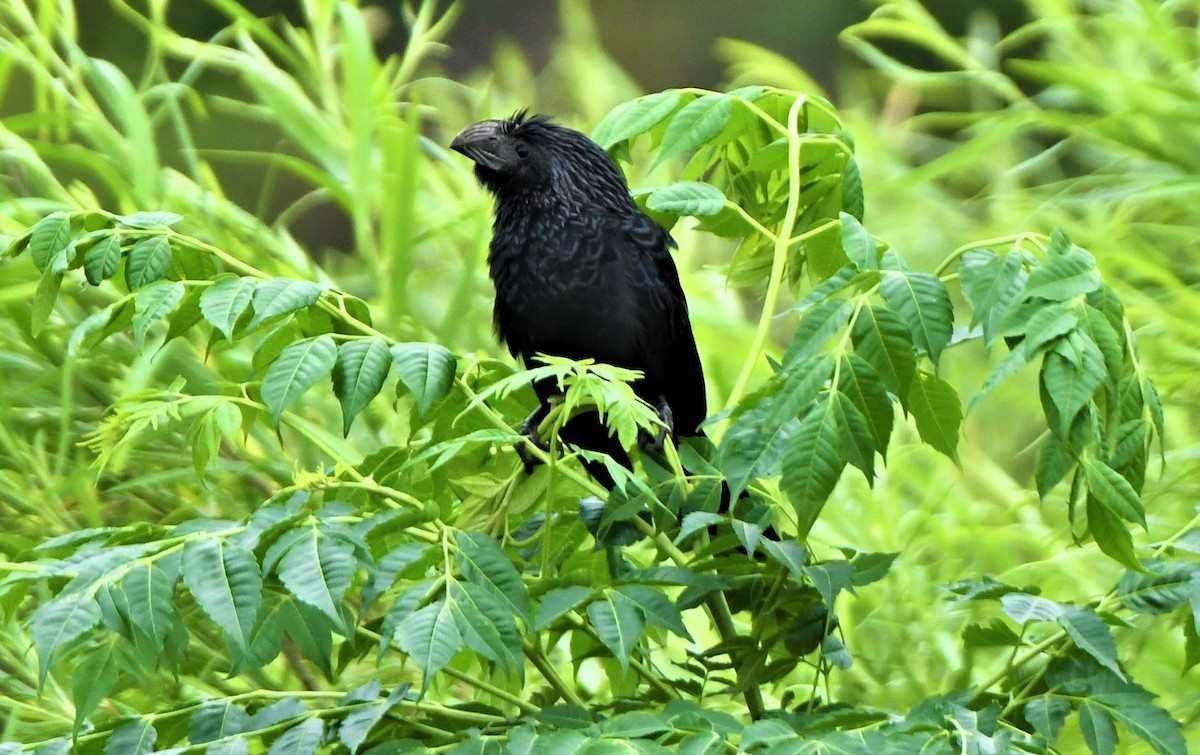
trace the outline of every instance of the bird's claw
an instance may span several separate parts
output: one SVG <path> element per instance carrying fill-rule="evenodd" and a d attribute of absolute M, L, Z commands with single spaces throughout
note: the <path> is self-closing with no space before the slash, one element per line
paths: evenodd
<path fill-rule="evenodd" d="M 545 451 L 550 449 L 543 443 L 538 433 L 539 427 L 549 410 L 546 405 L 540 405 L 524 421 L 520 429 L 520 434 L 526 438 L 539 448 Z M 531 456 L 524 442 L 518 442 L 515 447 L 516 452 L 522 464 L 527 475 L 532 474 L 533 470 L 541 461 Z"/>
<path fill-rule="evenodd" d="M 655 453 L 662 453 L 666 439 L 669 434 L 673 434 L 674 427 L 673 414 L 667 401 L 663 397 L 658 405 L 657 409 L 659 416 L 662 421 L 662 425 L 652 439 L 643 444 L 646 449 Z"/>

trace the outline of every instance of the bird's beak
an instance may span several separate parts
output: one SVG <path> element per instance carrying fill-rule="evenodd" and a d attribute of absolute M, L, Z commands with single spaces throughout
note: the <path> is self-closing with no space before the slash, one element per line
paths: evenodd
<path fill-rule="evenodd" d="M 496 120 L 487 120 L 470 125 L 458 133 L 451 142 L 450 148 L 468 157 L 481 167 L 494 171 L 501 171 L 511 163 L 514 156 L 509 141 L 501 128 L 504 122 Z"/>

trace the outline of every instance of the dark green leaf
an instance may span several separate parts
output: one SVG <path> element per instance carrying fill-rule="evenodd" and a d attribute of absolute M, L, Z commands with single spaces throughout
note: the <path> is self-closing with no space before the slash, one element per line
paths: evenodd
<path fill-rule="evenodd" d="M 1117 648 L 1111 632 L 1100 616 L 1093 610 L 1084 606 L 1062 606 L 1056 620 L 1078 648 L 1088 654 L 1104 667 L 1111 671 L 1119 678 L 1125 678 L 1118 663 Z"/>
<path fill-rule="evenodd" d="M 1128 568 L 1140 571 L 1142 567 L 1134 551 L 1131 535 L 1121 517 L 1093 496 L 1088 495 L 1086 507 L 1089 531 L 1102 552 Z"/>
<path fill-rule="evenodd" d="M 939 278 L 933 274 L 921 272 L 910 272 L 902 273 L 889 271 L 880 280 L 880 291 L 887 305 L 906 323 L 916 348 L 925 352 L 936 366 L 943 348 L 949 343 L 953 326 L 953 309 L 948 289 Z"/>
<path fill-rule="evenodd" d="M 1019 254 L 1008 254 L 998 255 L 990 250 L 974 250 L 964 255 L 960 271 L 964 295 L 972 310 L 971 327 L 982 325 L 986 345 L 991 345 L 999 334 L 998 328 L 1000 321 L 1023 288 L 1027 277 Z"/>
<path fill-rule="evenodd" d="M 276 739 L 268 750 L 266 755 L 313 755 L 321 741 L 324 731 L 324 724 L 320 718 L 312 717 L 289 729 Z"/>
<path fill-rule="evenodd" d="M 843 458 L 852 465 L 861 470 L 869 483 L 873 483 L 875 447 L 871 428 L 865 415 L 849 397 L 834 388 L 829 393 L 830 410 L 834 413 L 834 420 L 838 427 L 838 432 L 841 442 L 840 452 Z"/>
<path fill-rule="evenodd" d="M 492 591 L 499 598 L 510 607 L 512 613 L 520 617 L 527 627 L 533 626 L 532 613 L 528 593 L 519 573 L 497 542 L 483 533 L 455 531 L 455 541 L 458 546 L 456 557 L 465 578 Z"/>
<path fill-rule="evenodd" d="M 117 660 L 112 642 L 106 642 L 87 654 L 72 676 L 72 701 L 75 710 L 74 729 L 77 733 L 86 719 L 94 712 L 101 701 L 112 691 L 117 679 Z"/>
<path fill-rule="evenodd" d="M 1105 709 L 1101 706 L 1085 699 L 1078 704 L 1079 720 L 1079 725 L 1086 743 L 1093 755 L 1110 755 L 1114 752 L 1117 741 L 1117 736 L 1114 724 Z"/>
<path fill-rule="evenodd" d="M 62 281 L 62 274 L 51 268 L 44 271 L 39 279 L 32 306 L 30 318 L 30 331 L 33 336 L 38 336 L 46 325 L 54 309 Z"/>
<path fill-rule="evenodd" d="M 682 615 L 678 607 L 661 592 L 645 585 L 623 585 L 616 588 L 613 594 L 614 599 L 625 599 L 634 604 L 642 613 L 647 623 L 652 626 L 662 627 L 688 640 L 692 639 L 682 620 Z"/>
<path fill-rule="evenodd" d="M 204 319 L 224 335 L 227 340 L 232 340 L 235 324 L 248 308 L 255 293 L 257 280 L 247 277 L 227 276 L 219 279 L 212 285 L 206 288 L 200 298 L 199 306 Z"/>
<path fill-rule="evenodd" d="M 838 480 L 846 462 L 840 451 L 841 441 L 837 413 L 832 401 L 826 400 L 809 411 L 802 419 L 797 429 L 788 440 L 783 455 L 783 474 L 781 485 L 796 511 L 798 520 L 798 536 L 802 539 L 806 537 Z"/>
<path fill-rule="evenodd" d="M 71 221 L 65 214 L 57 212 L 43 218 L 32 228 L 28 247 L 33 261 L 39 272 L 44 272 L 52 267 L 55 259 L 63 255 L 71 243 Z M 61 268 L 58 273 L 61 277 Z"/>
<path fill-rule="evenodd" d="M 419 413 L 423 416 L 434 403 L 448 394 L 453 384 L 457 363 L 452 353 L 440 345 L 429 343 L 414 342 L 395 344 L 390 350 L 401 382 L 412 394 L 416 400 Z"/>
<path fill-rule="evenodd" d="M 1128 481 L 1105 463 L 1095 459 L 1087 459 L 1084 464 L 1087 484 L 1090 495 L 1095 497 L 1100 504 L 1123 520 L 1140 525 L 1147 530 L 1144 507 L 1140 498 Z"/>
<path fill-rule="evenodd" d="M 261 391 L 263 400 L 270 411 L 274 422 L 278 425 L 282 413 L 303 393 L 331 373 L 337 358 L 337 345 L 329 335 L 323 335 L 294 343 L 285 348 L 267 370 L 262 382 Z"/>
<path fill-rule="evenodd" d="M 60 595 L 38 607 L 30 620 L 29 631 L 39 659 L 39 685 L 44 684 L 53 655 L 60 648 L 76 639 L 97 624 L 102 616 L 94 596 L 81 592 Z"/>
<path fill-rule="evenodd" d="M 338 349 L 338 355 L 333 372 L 334 391 L 342 406 L 343 420 L 343 433 L 348 434 L 351 425 L 358 414 L 379 392 L 391 368 L 392 358 L 386 342 L 380 337 L 344 342 Z"/>
<path fill-rule="evenodd" d="M 811 358 L 837 333 L 846 325 L 847 319 L 854 310 L 854 302 L 848 299 L 837 297 L 820 301 L 800 315 L 800 323 L 788 346 L 783 359 L 785 367 L 792 367 Z"/>
<path fill-rule="evenodd" d="M 448 664 L 463 646 L 465 642 L 459 630 L 457 621 L 447 599 L 441 599 L 416 611 L 401 621 L 395 633 L 396 642 L 404 652 L 410 656 L 424 672 L 423 689 L 427 688 L 433 676 Z"/>
<path fill-rule="evenodd" d="M 183 551 L 182 571 L 185 584 L 209 618 L 224 630 L 229 643 L 244 653 L 249 646 L 251 634 L 262 598 L 262 578 L 256 561 L 251 553 L 232 542 L 215 538 L 207 538 L 188 542 Z"/>
<path fill-rule="evenodd" d="M 157 732 L 148 720 L 140 719 L 123 725 L 117 728 L 106 744 L 105 749 L 105 755 L 145 755 L 154 751 L 154 747 L 157 737 Z"/>
<path fill-rule="evenodd" d="M 906 404 L 916 367 L 916 361 L 913 351 L 913 344 L 907 325 L 889 308 L 881 306 L 872 306 L 861 309 L 853 324 L 851 335 L 857 354 L 873 367 L 888 390 Z"/>
<path fill-rule="evenodd" d="M 1092 256 L 1078 247 L 1073 246 L 1062 255 L 1049 257 L 1031 272 L 1025 287 L 1025 295 L 1030 298 L 1039 298 L 1054 301 L 1065 301 L 1094 291 L 1100 287 L 1100 279 Z"/>
<path fill-rule="evenodd" d="M 854 406 L 862 413 L 869 427 L 874 448 L 885 457 L 894 421 L 895 411 L 885 387 L 878 374 L 870 364 L 856 353 L 848 353 L 841 361 L 837 387 Z"/>
<path fill-rule="evenodd" d="M 125 278 L 128 289 L 132 291 L 159 280 L 170 266 L 171 252 L 169 240 L 164 236 L 154 236 L 137 241 L 131 248 L 126 259 Z"/>
<path fill-rule="evenodd" d="M 109 278 L 116 272 L 121 258 L 121 248 L 119 239 L 113 235 L 108 235 L 85 252 L 83 265 L 85 276 L 90 284 L 97 285 Z"/>
<path fill-rule="evenodd" d="M 878 250 L 876 243 L 869 233 L 854 215 L 846 212 L 842 212 L 838 214 L 841 222 L 841 240 L 842 248 L 848 259 L 860 270 L 874 270 L 879 268 Z"/>
<path fill-rule="evenodd" d="M 919 372 L 908 397 L 908 405 L 922 440 L 957 463 L 957 446 L 962 418 L 962 410 L 957 394 L 949 384 L 937 376 Z"/>
<path fill-rule="evenodd" d="M 612 595 L 606 595 L 588 604 L 587 612 L 592 625 L 601 641 L 606 645 L 617 659 L 623 669 L 627 671 L 632 654 L 644 630 L 644 622 L 641 612 L 630 601 L 614 600 Z"/>
<path fill-rule="evenodd" d="M 864 220 L 865 208 L 863 186 L 860 171 L 856 159 L 852 156 L 847 159 L 842 175 L 842 204 L 845 211 L 860 221 Z"/>
<path fill-rule="evenodd" d="M 247 732 L 250 727 L 250 717 L 243 707 L 223 699 L 204 703 L 192 717 L 189 724 L 188 741 L 193 744 L 201 744 Z"/>
<path fill-rule="evenodd" d="M 537 618 L 532 627 L 536 632 L 540 632 L 555 622 L 556 620 L 581 604 L 591 596 L 592 592 L 591 588 L 580 585 L 573 585 L 562 588 L 556 588 L 547 592 L 537 604 Z"/>
<path fill-rule="evenodd" d="M 340 606 L 342 597 L 352 581 L 357 564 L 351 545 L 343 540 L 325 535 L 314 525 L 303 531 L 302 536 L 291 545 L 279 561 L 277 571 L 281 581 L 296 598 L 320 611 L 335 624 L 341 621 Z"/>
<path fill-rule="evenodd" d="M 133 564 L 126 573 L 121 584 L 128 601 L 130 623 L 135 632 L 141 633 L 149 640 L 153 649 L 161 653 L 175 614 L 173 600 L 175 584 L 165 571 L 152 561 L 140 561 Z"/>
<path fill-rule="evenodd" d="M 653 190 L 647 198 L 647 206 L 651 211 L 699 217 L 715 216 L 725 208 L 726 197 L 721 190 L 711 184 L 699 181 L 679 181 Z"/>
<path fill-rule="evenodd" d="M 448 603 L 457 622 L 458 629 L 467 647 L 508 671 L 521 675 L 523 671 L 522 654 L 522 638 L 514 618 L 508 607 L 493 591 L 473 583 L 454 580 L 448 583 Z"/>
<path fill-rule="evenodd" d="M 172 313 L 183 299 L 185 292 L 183 284 L 173 281 L 160 280 L 146 286 L 137 291 L 134 298 L 135 312 L 133 319 L 135 342 L 140 349 L 150 326 Z"/>
<path fill-rule="evenodd" d="M 315 282 L 283 278 L 276 278 L 256 283 L 251 301 L 255 314 L 247 326 L 247 330 L 252 330 L 269 318 L 301 310 L 314 304 L 320 297 L 323 289 Z"/>

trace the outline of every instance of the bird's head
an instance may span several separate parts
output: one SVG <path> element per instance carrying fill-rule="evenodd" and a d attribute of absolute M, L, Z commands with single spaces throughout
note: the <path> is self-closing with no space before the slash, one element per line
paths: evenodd
<path fill-rule="evenodd" d="M 476 177 L 501 201 L 512 199 L 543 205 L 551 203 L 580 206 L 594 206 L 601 209 L 626 209 L 633 205 L 625 180 L 609 156 L 596 144 L 580 132 L 551 122 L 548 117 L 520 111 L 507 119 L 482 121 L 468 126 L 455 136 L 449 147 L 474 161 Z"/>

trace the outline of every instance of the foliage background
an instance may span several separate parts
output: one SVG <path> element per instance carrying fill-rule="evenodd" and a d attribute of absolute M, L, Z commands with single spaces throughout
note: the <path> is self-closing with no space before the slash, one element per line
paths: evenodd
<path fill-rule="evenodd" d="M 850 29 L 840 42 L 856 54 L 821 84 L 792 62 L 751 46 L 720 42 L 723 87 L 766 83 L 806 91 L 830 88 L 853 135 L 867 193 L 867 226 L 920 269 L 930 269 L 962 242 L 1060 226 L 1090 251 L 1126 303 L 1148 370 L 1159 383 L 1168 415 L 1167 464 L 1146 482 L 1150 543 L 1181 530 L 1197 515 L 1198 340 L 1196 155 L 1200 155 L 1194 4 L 1025 1 L 1028 25 L 980 11 L 949 34 L 915 2 L 894 3 L 889 15 Z M 154 120 L 145 124 L 94 101 L 69 114 L 12 60 L 3 66 L 2 145 L 7 164 L 0 233 L 13 238 L 53 208 L 97 205 L 119 212 L 174 209 L 187 217 L 190 231 L 271 274 L 329 282 L 371 303 L 375 321 L 401 340 L 435 341 L 461 354 L 500 356 L 490 332 L 490 287 L 483 264 L 491 206 L 465 167 L 443 148 L 462 124 L 529 106 L 588 132 L 613 107 L 643 91 L 608 53 L 585 5 L 561 2 L 546 62 L 530 61 L 514 45 L 499 45 L 487 65 L 453 80 L 440 75 L 452 62 L 439 42 L 448 29 L 428 25 L 401 53 L 398 94 L 421 113 L 422 139 L 408 142 L 403 129 L 382 133 L 384 150 L 416 158 L 402 188 L 371 186 L 349 195 L 339 188 L 365 150 L 338 82 L 311 78 L 319 102 L 336 113 L 330 134 L 305 133 L 313 114 L 282 109 L 270 90 L 279 82 L 215 62 L 200 68 L 188 59 L 195 42 L 138 26 L 124 3 L 111 2 L 138 48 L 145 39 L 149 62 L 125 61 L 130 79 L 149 89 L 166 78 L 187 77 L 203 96 L 157 90 Z M 820 543 L 903 554 L 884 580 L 841 605 L 841 623 L 855 650 L 854 667 L 831 676 L 831 698 L 903 711 L 934 691 L 988 674 L 991 659 L 961 650 L 958 632 L 984 616 L 972 604 L 948 603 L 938 585 L 988 575 L 1063 599 L 1086 601 L 1104 594 L 1120 575 L 1120 566 L 1096 559 L 1095 545 L 1073 547 L 1058 497 L 1039 502 L 1032 484 L 1039 411 L 1032 374 L 1020 374 L 967 417 L 959 450 L 964 472 L 927 447 L 897 443 L 873 490 L 846 474 L 813 534 Z M 253 354 L 208 343 L 209 356 L 180 341 L 154 353 L 119 335 L 77 360 L 64 358 L 68 334 L 112 295 L 89 287 L 62 298 L 37 338 L 30 335 L 37 275 L 27 260 L 3 267 L 0 391 L 0 492 L 5 510 L 4 557 L 14 561 L 42 540 L 80 529 L 140 521 L 173 524 L 198 516 L 238 519 L 299 470 L 319 469 L 326 446 L 351 459 L 406 432 L 403 418 L 378 401 L 344 442 L 332 398 L 314 399 L 284 436 L 284 455 L 272 433 L 258 430 L 242 453 L 220 457 L 205 486 L 197 485 L 187 436 L 170 431 L 125 452 L 98 473 L 95 445 L 83 445 L 120 397 L 185 376 L 197 385 L 214 384 L 220 372 L 250 365 Z M 757 318 L 757 294 L 726 284 L 729 245 L 683 226 L 678 258 L 715 407 L 722 407 L 734 381 Z M 13 643 L 4 643 L 6 740 L 28 742 L 55 736 L 74 720 L 75 696 L 58 681 L 36 694 L 38 670 L 15 592 L 8 592 L 5 616 Z M 1122 655 L 1133 674 L 1189 732 L 1200 726 L 1200 697 L 1189 651 L 1174 619 L 1132 627 L 1121 635 Z M 184 701 L 230 692 L 220 673 L 151 680 L 148 689 L 125 689 L 118 711 L 145 709 L 162 697 Z M 944 367 L 954 384 L 980 385 L 988 367 L 986 356 L 962 353 Z M 63 140 L 67 118 L 95 123 L 97 150 Z M 50 176 L 12 168 L 33 148 L 56 169 Z M 634 187 L 665 181 L 671 164 L 648 174 L 643 160 L 629 172 Z M 281 689 L 293 684 L 288 668 L 267 670 L 257 684 Z M 208 13 L 252 24 L 235 3 L 212 1 Z M 351 243 L 331 243 L 321 235 L 337 227 Z M 103 123 L 115 123 L 121 138 L 105 140 Z M 60 23 L 49 10 L 31 23 Z M 13 25 L 20 3 L 2 7 Z M 777 354 L 791 334 L 778 332 Z"/>

